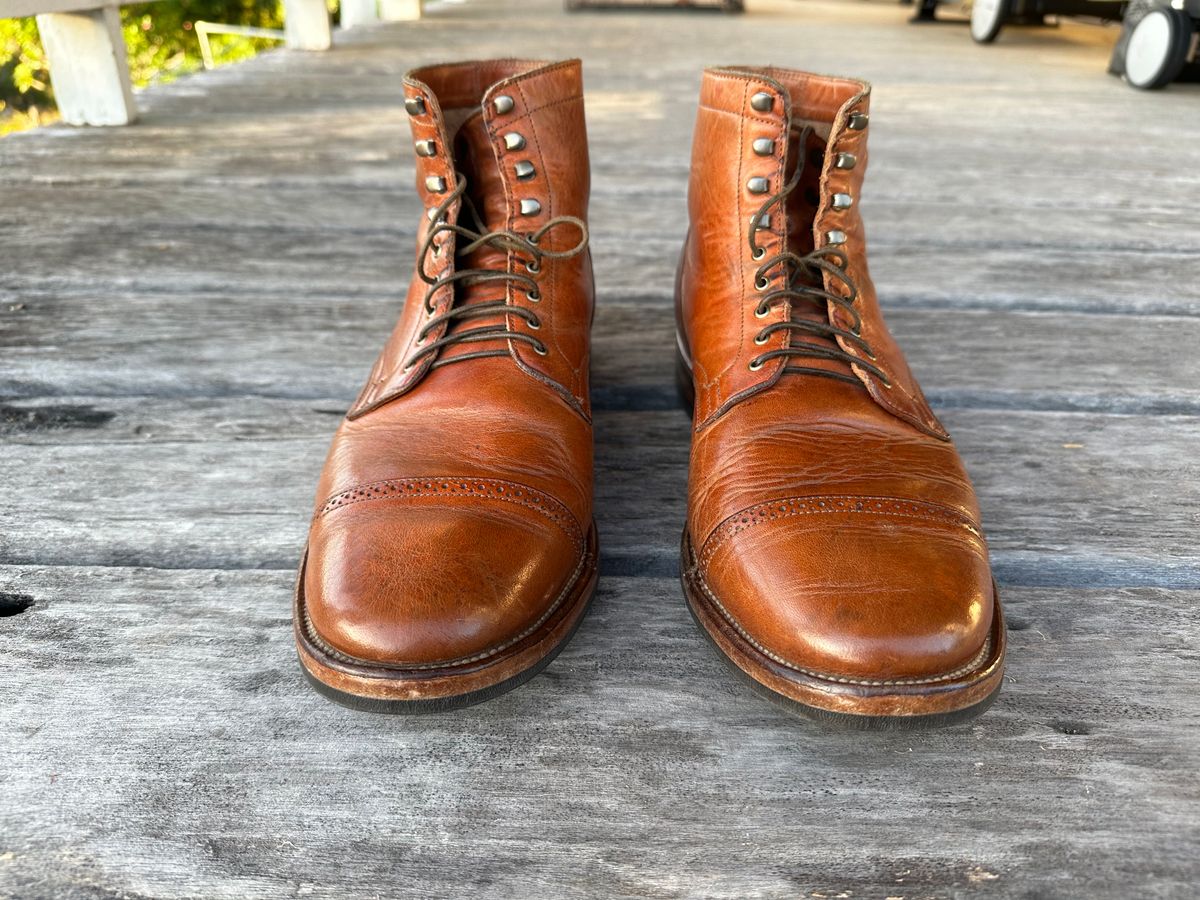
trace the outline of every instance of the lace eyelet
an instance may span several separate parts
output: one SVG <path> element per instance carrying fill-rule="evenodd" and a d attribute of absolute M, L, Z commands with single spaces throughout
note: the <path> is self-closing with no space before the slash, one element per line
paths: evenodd
<path fill-rule="evenodd" d="M 539 330 L 541 326 L 540 318 L 534 317 L 527 320 L 528 327 L 532 330 Z"/>
<path fill-rule="evenodd" d="M 770 280 L 764 276 L 760 276 L 755 281 L 755 288 L 761 292 L 766 290 L 770 285 Z"/>
<path fill-rule="evenodd" d="M 533 346 L 534 352 L 541 356 L 545 356 L 548 355 L 548 349 L 544 343 L 538 341 Z"/>
<path fill-rule="evenodd" d="M 756 358 L 749 361 L 748 366 L 749 370 L 753 372 L 759 371 L 763 366 L 763 360 Z"/>
<path fill-rule="evenodd" d="M 768 316 L 770 312 L 770 308 L 761 304 L 755 308 L 754 314 L 756 318 L 764 318 Z"/>
<path fill-rule="evenodd" d="M 531 302 L 537 303 L 541 301 L 541 296 L 540 291 L 533 289 L 526 292 L 527 299 Z"/>
<path fill-rule="evenodd" d="M 770 336 L 762 333 L 761 333 L 754 338 L 754 343 L 759 346 L 765 345 L 769 340 Z"/>
<path fill-rule="evenodd" d="M 761 247 L 757 247 L 752 254 L 752 259 L 757 260 L 761 260 L 765 256 L 766 252 L 765 248 Z"/>
<path fill-rule="evenodd" d="M 535 261 L 525 262 L 525 267 L 526 271 L 532 274 L 538 274 L 541 270 L 540 264 Z"/>

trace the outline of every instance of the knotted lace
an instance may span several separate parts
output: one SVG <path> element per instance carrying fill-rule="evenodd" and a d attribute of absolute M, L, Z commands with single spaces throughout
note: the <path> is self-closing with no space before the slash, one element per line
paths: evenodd
<path fill-rule="evenodd" d="M 587 225 L 575 216 L 554 217 L 532 233 L 524 234 L 506 230 L 488 230 L 466 192 L 467 180 L 458 172 L 456 188 L 431 213 L 431 221 L 418 256 L 417 274 L 428 286 L 423 302 L 427 314 L 434 314 L 433 297 L 442 288 L 460 283 L 464 286 L 483 283 L 516 284 L 524 290 L 528 299 L 536 304 L 541 298 L 536 278 L 545 259 L 568 259 L 581 253 L 589 243 Z M 460 237 L 455 256 L 465 258 L 486 246 L 506 253 L 512 251 L 524 257 L 523 272 L 483 268 L 457 268 L 452 272 L 435 277 L 425 270 L 429 256 L 439 257 L 443 249 L 434 242 L 443 232 L 451 232 Z M 459 343 L 493 342 L 498 340 L 527 342 L 541 356 L 548 352 L 544 343 L 535 337 L 509 328 L 507 317 L 504 323 L 457 331 L 424 345 L 411 356 L 404 369 L 410 369 L 427 356 L 438 356 L 443 348 Z M 534 311 L 501 299 L 463 304 L 452 302 L 446 311 L 429 319 L 418 333 L 416 343 L 421 344 L 432 331 L 445 324 L 449 328 L 458 322 L 483 317 L 511 314 L 524 318 L 532 330 L 540 327 L 540 320 Z M 565 224 L 575 225 L 581 234 L 578 243 L 568 249 L 556 251 L 541 246 L 540 241 L 549 231 Z M 462 354 L 448 358 L 436 358 L 431 367 L 477 358 L 508 355 L 508 349 L 495 348 Z M 446 211 L 461 197 L 463 211 L 470 216 L 475 227 L 471 228 L 445 220 Z"/>
<path fill-rule="evenodd" d="M 848 258 L 845 252 L 832 246 L 822 247 L 802 256 L 784 248 L 782 252 L 765 259 L 766 251 L 755 241 L 759 226 L 772 207 L 782 202 L 799 184 L 805 162 L 802 152 L 795 170 L 782 189 L 765 201 L 750 222 L 748 238 L 753 260 L 764 259 L 755 274 L 755 286 L 761 291 L 766 291 L 772 281 L 768 273 L 777 268 L 783 271 L 783 286 L 765 293 L 755 309 L 755 316 L 764 318 L 775 304 L 783 302 L 809 301 L 827 313 L 828 302 L 845 311 L 853 321 L 849 329 L 838 327 L 826 314 L 826 321 L 808 320 L 791 317 L 786 321 L 769 324 L 758 333 L 754 342 L 761 345 L 775 332 L 788 331 L 794 334 L 788 346 L 762 353 L 750 361 L 749 366 L 755 372 L 772 358 L 815 358 L 835 360 L 867 369 L 889 385 L 889 379 L 882 369 L 843 349 L 836 339 L 841 338 L 857 346 L 871 360 L 876 359 L 868 343 L 861 335 L 862 319 L 854 305 L 859 293 L 857 286 L 847 272 Z M 854 375 L 813 366 L 795 365 L 785 364 L 784 371 L 829 377 L 855 384 L 860 383 Z M 845 285 L 848 292 L 845 296 L 825 289 L 825 273 Z M 807 125 L 800 134 L 799 145 L 803 149 L 813 129 Z M 832 339 L 830 345 L 802 339 L 805 334 Z"/>

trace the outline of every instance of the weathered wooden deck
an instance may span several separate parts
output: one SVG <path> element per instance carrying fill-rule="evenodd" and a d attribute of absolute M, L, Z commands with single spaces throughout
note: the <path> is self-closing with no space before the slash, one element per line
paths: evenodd
<path fill-rule="evenodd" d="M 143 123 L 123 130 L 45 130 L 0 141 L 0 484 L 0 897 L 904 897 L 1192 897 L 1200 874 L 1200 460 L 1200 88 L 1139 95 L 1102 73 L 1112 33 L 1080 28 L 1007 32 L 994 48 L 975 48 L 961 27 L 907 27 L 908 10 L 885 3 L 752 4 L 746 17 L 611 13 L 566 17 L 548 0 L 435 8 L 423 23 L 353 32 L 330 54 L 278 53 L 142 94 Z M 958 441 L 978 488 L 1011 626 L 1010 676 L 994 710 L 969 727 L 917 735 L 828 734 L 782 715 L 734 681 L 689 620 L 674 575 L 683 512 L 688 420 L 673 404 L 670 297 L 700 65 L 767 61 L 865 77 L 876 83 L 867 196 L 873 268 L 894 331 Z M 526 688 L 465 712 L 417 720 L 361 715 L 323 701 L 300 679 L 289 624 L 289 592 L 326 443 L 396 315 L 418 222 L 398 77 L 426 60 L 516 54 L 584 57 L 594 182 L 592 227 L 599 300 L 595 339 L 599 514 L 605 574 L 593 612 L 563 656 Z"/>

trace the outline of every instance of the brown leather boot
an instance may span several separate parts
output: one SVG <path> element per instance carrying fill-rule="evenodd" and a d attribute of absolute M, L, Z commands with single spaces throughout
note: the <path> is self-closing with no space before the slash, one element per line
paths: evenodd
<path fill-rule="evenodd" d="M 316 507 L 296 590 L 294 618 L 299 657 L 318 690 L 349 705 L 399 712 L 435 710 L 477 702 L 516 686 L 544 667 L 578 626 L 596 586 L 597 552 L 592 513 L 592 438 L 588 382 L 593 283 L 586 228 L 589 176 L 580 64 L 501 60 L 429 66 L 404 78 L 405 101 L 416 143 L 417 185 L 426 213 L 419 224 L 416 266 L 403 311 L 360 396 L 337 431 L 318 487 Z"/>
<path fill-rule="evenodd" d="M 767 695 L 810 717 L 861 727 L 943 724 L 984 710 L 1001 683 L 1005 633 L 973 490 L 950 438 L 930 409 L 883 321 L 867 268 L 864 231 L 857 204 L 867 160 L 868 84 L 780 69 L 723 68 L 705 71 L 695 136 L 689 197 L 690 229 L 679 270 L 678 305 L 681 384 L 694 411 L 687 526 L 683 540 L 683 584 L 692 613 L 719 649 Z"/>

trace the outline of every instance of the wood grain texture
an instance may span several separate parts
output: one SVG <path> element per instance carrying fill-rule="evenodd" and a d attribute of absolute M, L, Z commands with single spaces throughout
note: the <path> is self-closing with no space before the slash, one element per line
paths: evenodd
<path fill-rule="evenodd" d="M 0 307 L 0 350 L 7 360 L 0 373 L 0 397 L 81 396 L 261 397 L 352 401 L 374 360 L 365 349 L 381 346 L 397 315 L 401 299 L 391 294 L 313 293 L 225 294 L 214 290 L 97 292 L 92 286 L 77 293 L 49 290 L 25 291 L 20 302 Z M 1160 414 L 1200 413 L 1200 354 L 1163 352 L 1163 346 L 1200 347 L 1200 318 L 1006 310 L 955 310 L 895 307 L 886 318 L 932 402 L 939 407 L 975 407 Z M 601 298 L 593 329 L 593 403 L 605 409 L 674 409 L 674 309 L 663 297 Z"/>
<path fill-rule="evenodd" d="M 1200 733 L 1193 688 L 1199 594 L 1146 589 L 1005 591 L 1012 626 L 1010 675 L 995 708 L 975 725 L 918 735 L 845 735 L 808 727 L 745 692 L 694 628 L 674 580 L 608 577 L 580 633 L 547 671 L 519 691 L 456 714 L 415 719 L 373 716 L 333 707 L 305 686 L 296 667 L 287 612 L 289 573 L 10 566 L 0 568 L 0 591 L 29 594 L 34 606 L 3 626 L 0 695 L 13 764 L 0 773 L 0 888 L 13 896 L 273 898 L 312 896 L 703 897 L 1180 897 L 1194 887 Z"/>
<path fill-rule="evenodd" d="M 329 54 L 276 53 L 139 93 L 140 124 L 120 130 L 44 129 L 0 140 L 0 755 L 0 899 L 456 897 L 569 898 L 1185 898 L 1200 880 L 1200 712 L 1194 691 L 1200 634 L 1200 355 L 1200 146 L 1199 85 L 1140 94 L 1103 75 L 1111 29 L 1008 29 L 994 47 L 976 48 L 960 27 L 907 28 L 908 10 L 889 3 L 756 0 L 746 15 L 562 14 L 558 0 L 474 0 L 430 6 L 423 22 L 354 29 Z M 749 60 L 872 79 L 871 166 L 863 199 L 874 276 L 892 328 L 959 445 L 978 487 L 1011 632 L 1008 679 L 995 707 L 975 724 L 933 734 L 846 736 L 803 725 L 746 692 L 702 641 L 675 583 L 690 429 L 673 396 L 672 274 L 683 230 L 691 132 L 701 66 Z M 591 224 L 599 300 L 593 345 L 603 579 L 594 610 L 564 654 L 522 690 L 459 714 L 409 720 L 356 714 L 326 703 L 299 679 L 289 629 L 289 594 L 327 441 L 393 323 L 408 275 L 419 212 L 398 79 L 426 61 L 507 55 L 583 57 L 593 185 Z"/>
<path fill-rule="evenodd" d="M 172 568 L 293 568 L 303 547 L 318 472 L 345 401 L 244 398 L 213 399 L 73 398 L 5 403 L 0 409 L 0 425 L 9 446 L 0 460 L 0 480 L 9 487 L 0 498 L 0 513 L 23 526 L 0 534 L 0 560 L 34 564 L 138 565 Z M 1200 440 L 1200 419 L 1189 416 L 1142 416 L 962 408 L 942 411 L 977 487 L 996 571 L 1005 583 L 1070 586 L 1125 585 L 1200 587 L 1200 554 L 1194 538 L 1200 501 L 1200 462 L 1192 450 Z M 596 513 L 601 539 L 602 572 L 669 575 L 678 570 L 678 538 L 685 516 L 689 421 L 681 410 L 603 410 L 596 412 Z"/>

